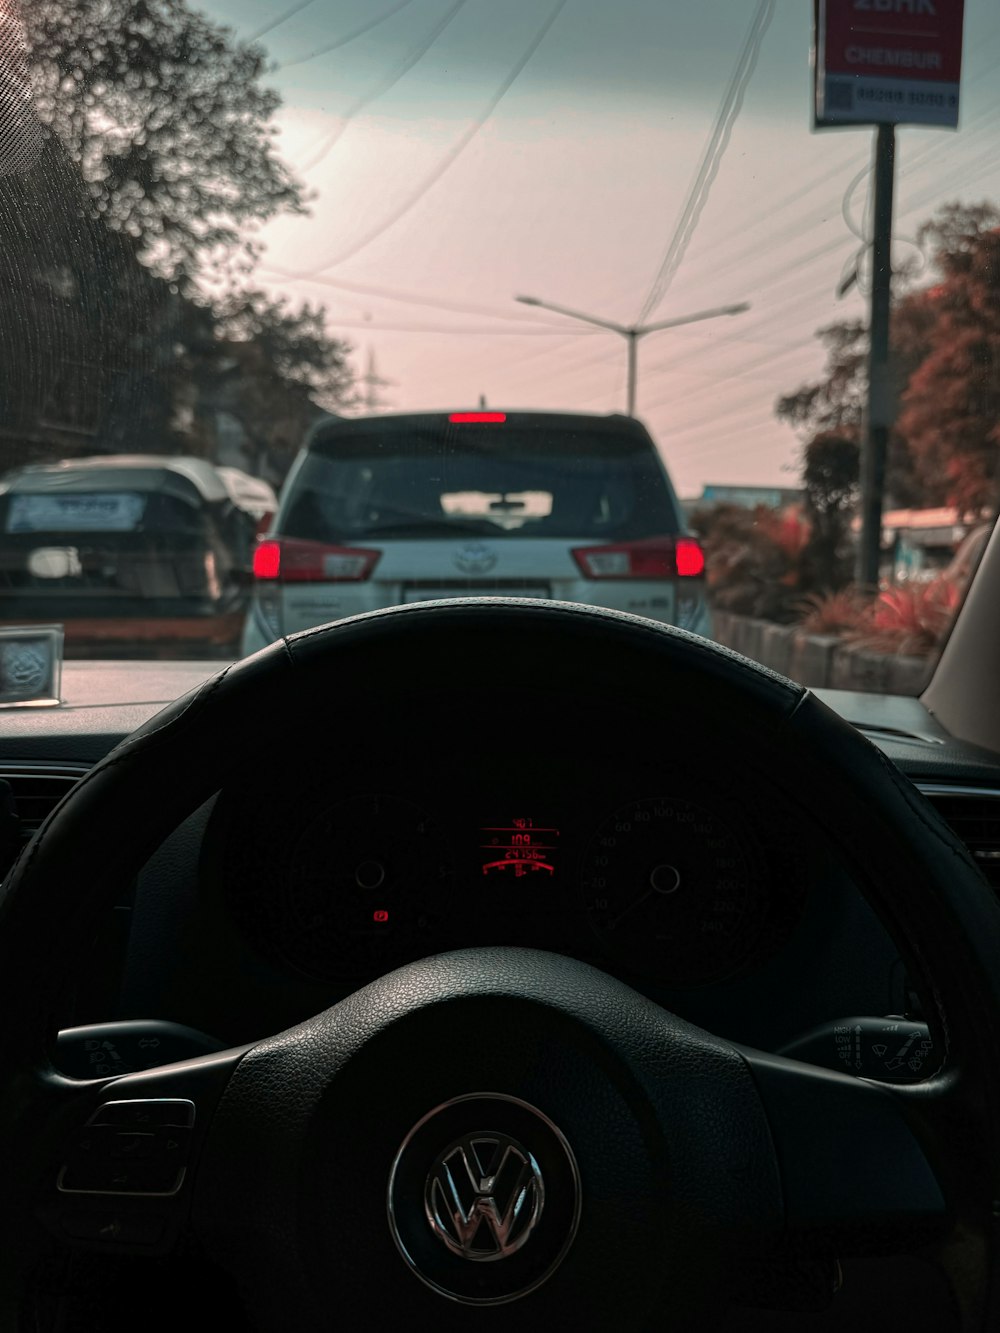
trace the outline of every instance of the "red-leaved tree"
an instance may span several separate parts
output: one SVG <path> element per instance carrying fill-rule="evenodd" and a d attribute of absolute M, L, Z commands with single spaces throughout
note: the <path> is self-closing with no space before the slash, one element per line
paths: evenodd
<path fill-rule="evenodd" d="M 929 481 L 942 478 L 948 500 L 969 515 L 994 507 L 1000 497 L 1000 223 L 1000 212 L 990 204 L 967 207 L 955 204 L 946 207 L 920 230 L 921 242 L 930 245 L 941 280 L 933 287 L 908 295 L 905 304 L 920 308 L 924 354 L 902 395 L 898 429 L 906 439 L 916 472 Z"/>

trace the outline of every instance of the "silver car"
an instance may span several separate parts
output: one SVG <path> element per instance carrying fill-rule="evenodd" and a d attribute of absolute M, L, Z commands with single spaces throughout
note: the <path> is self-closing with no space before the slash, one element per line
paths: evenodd
<path fill-rule="evenodd" d="M 254 592 L 243 635 L 243 651 L 253 652 L 282 635 L 361 612 L 409 602 L 478 595 L 551 598 L 632 612 L 708 635 L 703 550 L 686 531 L 680 505 L 657 449 L 642 423 L 625 416 L 481 410 L 339 419 L 318 424 L 290 471 L 271 531 L 258 542 L 254 564 Z"/>

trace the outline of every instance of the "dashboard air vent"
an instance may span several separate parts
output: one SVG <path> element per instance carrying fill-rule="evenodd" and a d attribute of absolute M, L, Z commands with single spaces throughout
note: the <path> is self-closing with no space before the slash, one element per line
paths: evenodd
<path fill-rule="evenodd" d="M 0 764 L 0 781 L 6 782 L 12 790 L 18 822 L 16 838 L 8 841 L 0 853 L 0 879 L 7 872 L 21 848 L 31 837 L 54 807 L 88 770 L 84 766 L 36 764 L 26 762 L 19 764 Z"/>
<path fill-rule="evenodd" d="M 1000 790 L 973 787 L 920 784 L 921 789 L 969 850 L 988 881 L 1000 895 Z"/>

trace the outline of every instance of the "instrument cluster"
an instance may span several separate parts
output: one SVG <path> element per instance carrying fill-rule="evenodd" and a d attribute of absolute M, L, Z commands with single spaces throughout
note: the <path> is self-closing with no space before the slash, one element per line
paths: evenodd
<path fill-rule="evenodd" d="M 257 950 L 309 979 L 357 985 L 414 959 L 458 947 L 518 945 L 567 953 L 635 982 L 677 987 L 699 986 L 732 977 L 758 966 L 781 947 L 803 912 L 805 878 L 796 862 L 796 822 L 756 783 L 752 792 L 685 765 L 684 772 L 652 765 L 623 785 L 599 774 L 537 772 L 532 783 L 512 791 L 500 772 L 488 781 L 457 781 L 452 768 L 390 785 L 353 769 L 349 779 L 316 772 L 306 781 L 286 782 L 279 771 L 255 783 L 252 799 L 242 790 L 223 794 L 213 821 L 220 846 L 220 887 L 228 911 Z"/>

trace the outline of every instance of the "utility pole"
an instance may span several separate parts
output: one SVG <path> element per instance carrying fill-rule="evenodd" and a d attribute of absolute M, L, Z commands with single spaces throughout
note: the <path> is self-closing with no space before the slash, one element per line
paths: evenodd
<path fill-rule="evenodd" d="M 873 591 L 878 590 L 884 487 L 889 434 L 895 419 L 894 387 L 890 371 L 891 253 L 895 156 L 895 125 L 884 123 L 877 126 L 874 169 L 874 208 L 872 250 L 872 280 L 868 369 L 868 387 L 860 465 L 861 495 L 861 528 L 856 556 L 856 581 L 859 587 Z"/>
<path fill-rule="evenodd" d="M 688 315 L 647 324 L 623 325 L 531 296 L 519 295 L 513 299 L 523 304 L 544 309 L 610 331 L 626 339 L 627 348 L 627 411 L 629 416 L 634 416 L 636 408 L 638 369 L 637 352 L 639 339 L 655 332 L 722 316 L 734 316 L 750 309 L 749 303 L 743 302 L 733 305 L 696 312 Z"/>
<path fill-rule="evenodd" d="M 394 382 L 377 376 L 375 356 L 374 350 L 370 349 L 367 358 L 367 365 L 365 374 L 359 377 L 361 382 L 365 387 L 365 393 L 363 399 L 364 405 L 369 412 L 374 412 L 387 404 L 379 398 L 378 389 L 392 387 Z"/>

